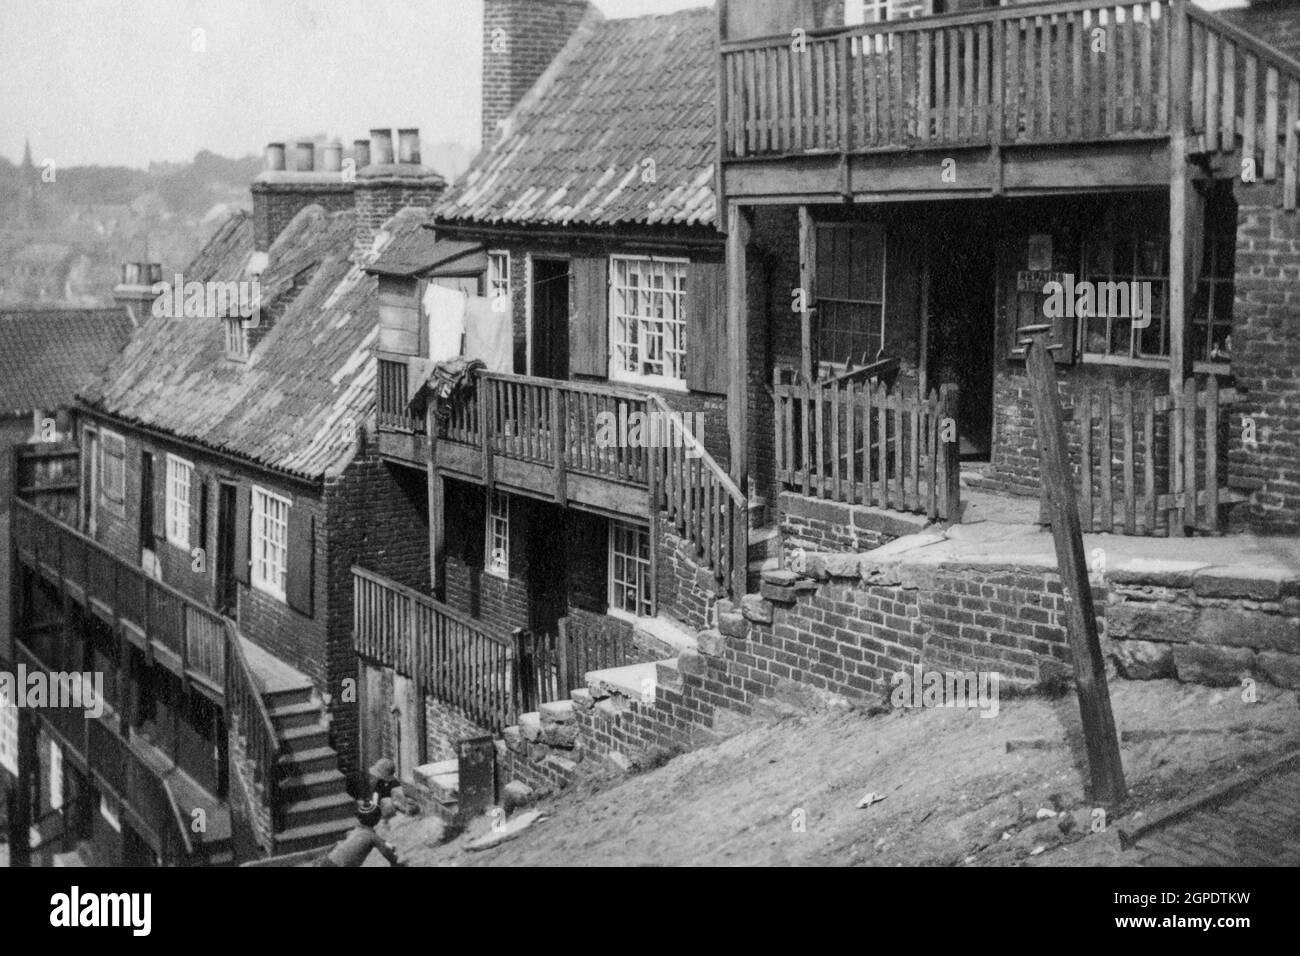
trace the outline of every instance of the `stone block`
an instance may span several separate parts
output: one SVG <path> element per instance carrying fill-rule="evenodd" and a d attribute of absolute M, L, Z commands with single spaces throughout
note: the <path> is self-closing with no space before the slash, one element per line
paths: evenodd
<path fill-rule="evenodd" d="M 749 621 L 768 624 L 772 623 L 773 617 L 773 609 L 771 604 L 759 595 L 747 594 L 742 599 L 741 603 L 743 616 Z"/>
<path fill-rule="evenodd" d="M 595 700 L 590 690 L 586 688 L 578 688 L 571 691 L 570 696 L 574 706 L 575 710 L 590 711 L 594 706 Z"/>
<path fill-rule="evenodd" d="M 578 724 L 571 723 L 554 723 L 544 725 L 541 741 L 549 746 L 570 749 L 575 745 L 578 735 Z"/>
<path fill-rule="evenodd" d="M 1275 685 L 1289 689 L 1300 690 L 1300 655 L 1266 650 L 1258 654 L 1258 665 L 1261 676 Z"/>
<path fill-rule="evenodd" d="M 542 728 L 540 714 L 536 712 L 531 712 L 520 715 L 519 722 L 519 727 L 524 739 L 529 742 L 537 741 L 540 737 Z"/>
<path fill-rule="evenodd" d="M 760 585 L 760 593 L 763 598 L 773 603 L 790 604 L 795 602 L 798 591 L 794 586 L 782 586 L 763 581 Z"/>
<path fill-rule="evenodd" d="M 1203 643 L 1300 653 L 1300 620 L 1283 617 L 1279 615 L 1231 607 L 1223 608 L 1206 607 L 1201 609 L 1194 639 Z"/>
<path fill-rule="evenodd" d="M 521 728 L 517 725 L 504 728 L 503 737 L 506 747 L 511 751 L 517 753 L 521 753 L 525 752 L 528 741 L 524 738 Z"/>
<path fill-rule="evenodd" d="M 701 676 L 707 671 L 704 659 L 698 651 L 687 651 L 678 656 L 678 669 L 684 675 Z"/>
<path fill-rule="evenodd" d="M 1142 603 L 1133 602 L 1107 606 L 1105 612 L 1106 633 L 1112 638 L 1119 639 L 1171 642 L 1186 642 L 1194 638 L 1197 614 L 1196 609 L 1165 603 Z"/>
<path fill-rule="evenodd" d="M 723 655 L 727 642 L 725 637 L 717 630 L 702 631 L 698 636 L 698 649 L 701 654 L 718 657 Z"/>
<path fill-rule="evenodd" d="M 1177 676 L 1180 681 L 1216 686 L 1239 686 L 1242 676 L 1249 676 L 1255 671 L 1255 653 L 1247 648 L 1226 647 L 1192 643 L 1175 645 L 1173 652 Z"/>
<path fill-rule="evenodd" d="M 539 706 L 539 713 L 541 722 L 544 728 L 547 724 L 562 723 L 570 723 L 574 718 L 574 703 L 572 699 L 567 699 L 544 703 Z"/>
<path fill-rule="evenodd" d="M 788 569 L 770 569 L 765 570 L 761 573 L 762 581 L 768 583 L 781 587 L 792 587 L 801 577 L 793 571 Z"/>
<path fill-rule="evenodd" d="M 1118 672 L 1124 677 L 1131 680 L 1148 680 L 1174 677 L 1176 673 L 1172 644 L 1139 640 L 1119 640 L 1110 642 L 1110 647 Z"/>
<path fill-rule="evenodd" d="M 1296 584 L 1300 580 L 1292 570 L 1276 567 L 1235 565 L 1211 567 L 1200 571 L 1194 576 L 1193 587 L 1197 595 L 1208 597 L 1238 597 L 1259 600 L 1277 600 L 1286 595 L 1295 593 Z"/>
<path fill-rule="evenodd" d="M 742 613 L 735 611 L 730 611 L 725 613 L 719 612 L 718 617 L 718 629 L 724 636 L 743 639 L 747 636 L 748 626 Z"/>

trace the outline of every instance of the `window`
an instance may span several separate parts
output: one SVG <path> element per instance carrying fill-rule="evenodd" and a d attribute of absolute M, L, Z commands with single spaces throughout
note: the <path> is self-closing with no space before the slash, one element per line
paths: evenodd
<path fill-rule="evenodd" d="M 223 319 L 225 332 L 225 350 L 227 358 L 236 361 L 247 361 L 249 354 L 249 345 L 247 328 L 243 317 L 227 317 Z"/>
<path fill-rule="evenodd" d="M 890 8 L 892 0 L 845 0 L 845 26 L 851 26 L 885 21 L 889 19 Z"/>
<path fill-rule="evenodd" d="M 509 300 L 511 292 L 510 256 L 508 251 L 494 251 L 488 253 L 488 298 L 495 303 L 499 299 Z"/>
<path fill-rule="evenodd" d="M 1194 361 L 1218 363 L 1227 363 L 1231 358 L 1231 338 L 1233 318 L 1237 209 L 1230 185 L 1226 188 L 1216 186 L 1207 198 L 1203 261 L 1195 298 L 1192 305 L 1191 352 Z"/>
<path fill-rule="evenodd" d="M 17 757 L 18 753 L 18 711 L 15 703 L 11 701 L 0 701 L 0 766 L 15 776 L 18 775 Z"/>
<path fill-rule="evenodd" d="M 612 610 L 636 616 L 648 616 L 653 613 L 650 582 L 650 545 L 648 531 L 645 527 L 611 520 L 609 536 L 609 605 Z"/>
<path fill-rule="evenodd" d="M 846 364 L 851 359 L 856 365 L 873 361 L 882 355 L 884 344 L 886 245 L 884 227 L 877 223 L 817 224 L 816 231 L 816 329 L 815 358 L 818 363 Z"/>
<path fill-rule="evenodd" d="M 495 576 L 508 577 L 509 569 L 509 496 L 503 492 L 492 491 L 487 519 L 486 538 L 488 547 L 485 565 L 487 571 Z"/>
<path fill-rule="evenodd" d="M 167 472 L 166 479 L 166 537 L 169 543 L 181 548 L 188 550 L 189 546 L 192 464 L 169 453 L 166 457 Z"/>
<path fill-rule="evenodd" d="M 62 808 L 64 803 L 63 784 L 63 756 L 60 747 L 51 740 L 49 747 L 49 768 L 50 806 L 52 810 L 58 810 Z"/>
<path fill-rule="evenodd" d="M 101 457 L 99 476 L 101 484 L 100 497 L 108 509 L 114 511 L 120 516 L 124 516 L 125 488 L 125 442 L 122 435 L 109 431 L 103 430 L 100 443 Z"/>
<path fill-rule="evenodd" d="M 289 500 L 255 486 L 252 490 L 251 580 L 254 587 L 282 600 L 286 599 Z"/>
<path fill-rule="evenodd" d="M 687 261 L 615 256 L 611 258 L 610 309 L 611 379 L 648 381 L 652 384 L 685 386 Z"/>
<path fill-rule="evenodd" d="M 1136 326 L 1131 315 L 1098 315 L 1080 318 L 1080 338 L 1084 358 L 1116 358 L 1124 360 L 1159 360 L 1169 356 L 1168 325 L 1168 214 L 1156 203 L 1145 200 L 1127 200 L 1109 204 L 1097 223 L 1084 234 L 1082 278 L 1093 283 L 1150 283 L 1152 294 L 1152 315 L 1146 328 Z"/>

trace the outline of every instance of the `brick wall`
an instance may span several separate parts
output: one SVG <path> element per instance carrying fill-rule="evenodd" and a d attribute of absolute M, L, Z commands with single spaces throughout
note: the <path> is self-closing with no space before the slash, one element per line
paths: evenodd
<path fill-rule="evenodd" d="M 929 523 L 926 517 L 885 511 L 875 508 L 814 498 L 783 491 L 778 502 L 783 549 L 787 551 L 796 548 L 818 551 L 865 551 L 888 543 L 898 537 L 920 531 Z"/>
<path fill-rule="evenodd" d="M 659 611 L 692 628 L 701 629 L 709 626 L 721 587 L 714 574 L 699 562 L 694 545 L 678 536 L 669 522 L 662 522 L 658 541 L 652 543 L 657 549 L 657 591 Z"/>
<path fill-rule="evenodd" d="M 479 726 L 457 709 L 435 699 L 425 697 L 427 755 L 428 762 L 438 762 L 457 758 L 456 743 L 463 739 L 489 735 L 490 731 Z"/>
<path fill-rule="evenodd" d="M 376 235 L 384 224 L 404 208 L 413 207 L 432 208 L 445 190 L 445 181 L 437 174 L 427 173 L 423 175 L 389 176 L 358 176 L 355 192 L 356 228 L 354 247 L 356 254 L 363 255 L 371 249 Z M 409 169 L 418 170 L 424 168 L 413 166 Z"/>
<path fill-rule="evenodd" d="M 1252 446 L 1243 445 L 1241 428 L 1231 429 L 1228 455 L 1232 485 L 1251 494 L 1244 518 L 1255 530 L 1293 534 L 1300 530 L 1300 215 L 1280 210 L 1280 185 L 1257 184 L 1237 187 L 1238 217 L 1232 369 L 1247 401 L 1236 411 L 1255 423 L 1257 442 Z M 1300 24 L 1299 9 L 1293 19 Z"/>
<path fill-rule="evenodd" d="M 307 205 L 318 204 L 328 213 L 353 208 L 353 184 L 343 182 L 340 176 L 340 183 L 280 183 L 254 182 L 250 188 L 252 194 L 255 250 L 266 252 L 286 226 Z"/>
<path fill-rule="evenodd" d="M 531 88 L 578 26 L 590 6 L 585 0 L 485 0 L 483 24 L 482 109 L 482 144 L 487 147 L 497 139 L 500 123 Z"/>

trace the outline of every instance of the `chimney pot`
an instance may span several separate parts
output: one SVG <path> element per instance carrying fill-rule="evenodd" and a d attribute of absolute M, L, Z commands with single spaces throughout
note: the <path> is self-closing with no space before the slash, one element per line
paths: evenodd
<path fill-rule="evenodd" d="M 313 171 L 314 167 L 314 142 L 307 140 L 298 141 L 298 170 L 305 172 Z"/>
<path fill-rule="evenodd" d="M 391 129 L 372 129 L 370 133 L 372 160 L 374 165 L 391 165 L 393 161 L 393 145 Z"/>
<path fill-rule="evenodd" d="M 135 285 L 139 284 L 138 280 L 139 266 L 137 263 L 123 263 L 122 270 L 122 285 Z"/>
<path fill-rule="evenodd" d="M 354 161 L 356 169 L 359 170 L 370 165 L 370 141 L 367 139 L 358 139 L 354 141 Z"/>
<path fill-rule="evenodd" d="M 420 153 L 419 132 L 418 127 L 398 130 L 398 162 L 405 164 L 420 165 Z"/>
<path fill-rule="evenodd" d="M 327 143 L 323 148 L 322 159 L 322 170 L 326 172 L 337 172 L 341 171 L 342 150 L 342 143 L 335 141 Z"/>
<path fill-rule="evenodd" d="M 284 143 L 278 142 L 272 142 L 267 145 L 265 155 L 266 169 L 270 171 L 283 171 L 285 168 L 285 147 Z"/>

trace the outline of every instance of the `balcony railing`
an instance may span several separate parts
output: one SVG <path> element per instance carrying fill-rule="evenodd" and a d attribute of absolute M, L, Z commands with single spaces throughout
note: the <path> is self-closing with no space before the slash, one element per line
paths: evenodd
<path fill-rule="evenodd" d="M 377 427 L 382 430 L 393 430 L 423 435 L 426 430 L 423 417 L 410 414 L 407 403 L 409 365 L 405 360 L 377 357 Z"/>
<path fill-rule="evenodd" d="M 844 153 L 1000 145 L 1081 143 L 1159 138 L 1183 131 L 1205 150 L 1231 149 L 1240 134 L 1247 157 L 1261 150 L 1262 180 L 1295 175 L 1297 155 L 1295 126 L 1300 117 L 1300 64 L 1224 21 L 1181 0 L 1060 0 L 827 30 L 723 44 L 720 63 L 723 96 L 721 142 L 723 160 L 819 153 Z M 1183 130 L 1173 128 L 1182 112 L 1188 113 Z"/>

